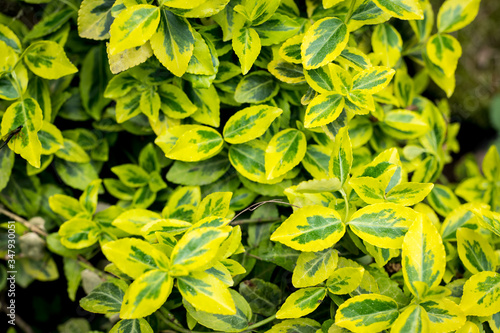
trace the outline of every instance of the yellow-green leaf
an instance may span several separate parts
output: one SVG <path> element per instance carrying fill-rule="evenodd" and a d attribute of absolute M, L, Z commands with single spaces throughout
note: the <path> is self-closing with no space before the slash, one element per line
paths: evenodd
<path fill-rule="evenodd" d="M 300 131 L 295 129 L 289 128 L 278 133 L 272 137 L 266 149 L 265 158 L 265 167 L 267 179 L 275 178 L 285 174 L 299 164 L 306 152 L 307 144 L 305 135 Z"/>
<path fill-rule="evenodd" d="M 410 183 L 404 183 L 397 185 L 390 190 L 386 195 L 386 201 L 392 202 L 406 206 L 411 206 L 415 205 L 420 202 L 433 190 L 434 184 L 430 183 Z"/>
<path fill-rule="evenodd" d="M 212 260 L 216 255 L 220 246 L 229 234 L 228 227 L 223 228 L 205 227 L 191 230 L 182 237 L 174 248 L 171 255 L 171 271 L 173 275 L 184 275 L 189 272 L 206 269 Z"/>
<path fill-rule="evenodd" d="M 230 201 L 233 194 L 232 192 L 216 192 L 208 195 L 201 201 L 197 209 L 195 216 L 195 221 L 198 221 L 204 218 L 211 216 L 226 217 L 229 210 Z"/>
<path fill-rule="evenodd" d="M 310 144 L 307 148 L 306 154 L 301 162 L 305 169 L 311 174 L 314 179 L 324 179 L 329 177 L 329 165 L 331 150 L 325 146 Z"/>
<path fill-rule="evenodd" d="M 302 318 L 300 319 L 295 319 L 285 320 L 275 325 L 269 330 L 265 333 L 276 333 L 295 332 L 308 333 L 312 333 L 316 332 L 321 329 L 321 325 L 314 320 L 307 318 Z"/>
<path fill-rule="evenodd" d="M 161 110 L 169 117 L 176 119 L 183 119 L 193 114 L 197 109 L 197 108 L 189 99 L 183 90 L 171 84 L 163 84 L 159 86 L 158 93 L 160 98 L 161 104 Z"/>
<path fill-rule="evenodd" d="M 460 328 L 466 322 L 466 317 L 464 313 L 456 303 L 447 298 L 433 298 L 432 300 L 428 300 L 420 303 L 420 305 L 427 312 L 429 320 L 429 332 L 449 332 Z"/>
<path fill-rule="evenodd" d="M 29 69 L 34 73 L 39 76 L 46 79 L 57 79 L 64 76 L 75 73 L 79 70 L 69 61 L 62 46 L 55 42 L 51 41 L 40 41 L 30 45 L 25 52 L 24 56 L 24 60 Z"/>
<path fill-rule="evenodd" d="M 339 179 L 342 185 L 345 183 L 349 176 L 353 160 L 352 147 L 348 132 L 347 127 L 340 130 L 335 139 L 331 156 L 329 163 L 329 174 L 331 177 L 335 177 Z"/>
<path fill-rule="evenodd" d="M 478 233 L 468 228 L 459 228 L 456 233 L 457 237 L 457 246 L 460 259 L 465 267 L 473 274 L 483 271 L 494 271 L 498 263 L 498 257 L 487 239 L 486 239 Z"/>
<path fill-rule="evenodd" d="M 340 19 L 333 17 L 328 17 L 317 21 L 308 29 L 304 36 L 301 47 L 301 53 L 304 69 L 312 69 L 320 67 L 334 60 L 342 51 L 345 47 L 349 38 L 349 34 L 346 25 Z"/>
<path fill-rule="evenodd" d="M 2 24 L 0 24 L 0 41 L 3 41 L 7 46 L 11 48 L 17 53 L 21 53 L 22 49 L 22 46 L 20 41 L 16 34 L 10 29 L 6 26 Z"/>
<path fill-rule="evenodd" d="M 160 11 L 161 16 L 159 25 L 157 31 L 151 36 L 151 46 L 155 55 L 164 66 L 175 75 L 181 77 L 185 72 L 193 53 L 195 41 L 192 28 L 187 19 L 179 17 L 163 7 Z"/>
<path fill-rule="evenodd" d="M 354 90 L 363 90 L 371 94 L 376 94 L 387 86 L 392 79 L 395 73 L 393 69 L 386 67 L 380 66 L 375 67 L 371 67 L 358 73 L 358 74 L 353 77 L 352 88 Z"/>
<path fill-rule="evenodd" d="M 8 144 L 9 148 L 29 162 L 34 167 L 39 168 L 42 149 L 40 141 L 37 134 L 43 124 L 42 120 L 43 116 L 42 111 L 34 98 L 25 98 L 10 105 L 2 116 L 1 127 L 1 136 L 3 137 L 22 126 L 22 127 L 11 139 Z"/>
<path fill-rule="evenodd" d="M 349 299 L 338 308 L 335 318 L 335 325 L 346 328 L 354 332 L 361 333 L 365 333 L 378 332 L 391 327 L 392 324 L 399 316 L 397 303 L 392 299 L 386 296 L 375 294 L 359 295 Z"/>
<path fill-rule="evenodd" d="M 274 60 L 268 63 L 268 68 L 269 72 L 273 74 L 276 78 L 283 82 L 291 84 L 297 84 L 304 83 L 306 80 L 304 75 L 304 71 L 302 65 L 290 63 L 280 59 L 278 60 Z"/>
<path fill-rule="evenodd" d="M 125 238 L 115 241 L 109 242 L 102 246 L 102 250 L 107 259 L 113 263 L 124 273 L 133 278 L 137 278 L 148 271 L 161 269 L 166 271 L 168 269 L 169 263 L 168 257 L 163 253 L 147 242 L 136 238 Z"/>
<path fill-rule="evenodd" d="M 145 317 L 153 313 L 163 305 L 172 291 L 173 283 L 173 279 L 167 272 L 159 270 L 150 270 L 133 281 L 125 293 L 121 309 L 120 310 L 120 318 L 129 319 L 140 318 Z"/>
<path fill-rule="evenodd" d="M 380 203 L 367 206 L 355 212 L 348 223 L 352 231 L 359 237 L 371 244 L 379 247 L 397 249 L 401 248 L 406 233 L 417 218 L 418 213 L 409 208 L 400 205 L 389 203 Z"/>
<path fill-rule="evenodd" d="M 487 209 L 481 208 L 475 208 L 471 210 L 479 217 L 480 224 L 497 235 L 500 236 L 500 213 L 494 212 Z"/>
<path fill-rule="evenodd" d="M 103 40 L 109 38 L 109 29 L 114 19 L 112 15 L 112 8 L 116 1 L 110 0 L 101 1 L 99 0 L 84 0 L 81 4 L 78 13 L 78 32 L 80 37 L 98 40 Z"/>
<path fill-rule="evenodd" d="M 276 241 L 298 250 L 305 251 L 320 251 L 332 246 L 341 239 L 345 232 L 345 226 L 342 222 L 339 214 L 333 209 L 321 206 L 307 206 L 298 209 L 286 220 L 280 226 L 271 236 L 271 240 Z"/>
<path fill-rule="evenodd" d="M 417 138 L 426 133 L 429 129 L 429 124 L 417 112 L 406 110 L 394 110 L 386 113 L 383 122 L 381 122 L 381 129 L 387 134 L 397 139 L 405 140 Z"/>
<path fill-rule="evenodd" d="M 56 152 L 63 147 L 63 142 L 64 140 L 61 131 L 54 125 L 48 121 L 44 120 L 42 126 L 40 130 L 37 134 L 40 141 L 42 150 L 41 153 L 43 155 L 48 155 L 52 154 Z"/>
<path fill-rule="evenodd" d="M 449 77 L 454 74 L 458 63 L 458 60 L 462 54 L 462 49 L 460 43 L 452 36 L 448 34 L 434 34 L 427 42 L 426 47 L 427 51 L 427 55 L 432 62 L 443 70 L 445 76 Z"/>
<path fill-rule="evenodd" d="M 82 249 L 90 246 L 97 242 L 98 238 L 98 233 L 99 229 L 96 223 L 90 220 L 76 217 L 65 222 L 60 228 L 58 233 L 61 238 L 61 244 L 68 248 L 73 249 Z"/>
<path fill-rule="evenodd" d="M 360 284 L 362 280 L 365 271 L 363 267 L 343 267 L 336 269 L 327 280 L 326 285 L 330 293 L 335 294 L 347 294 L 353 292 Z"/>
<path fill-rule="evenodd" d="M 331 249 L 324 249 L 326 250 L 314 252 L 303 252 L 299 255 L 292 277 L 292 283 L 296 288 L 300 288 L 314 286 L 326 280 L 333 272 L 337 266 L 338 256 L 338 251 Z"/>
<path fill-rule="evenodd" d="M 70 162 L 82 163 L 86 163 L 90 161 L 90 157 L 82 147 L 75 142 L 67 139 L 63 139 L 63 147 L 54 154 L 59 158 L 66 160 Z"/>
<path fill-rule="evenodd" d="M 392 16 L 396 17 L 403 20 L 419 20 L 423 19 L 423 12 L 420 6 L 419 0 L 373 0 L 377 5 L 381 9 Z"/>
<path fill-rule="evenodd" d="M 236 312 L 236 308 L 233 300 L 227 286 L 214 276 L 205 272 L 201 271 L 199 272 L 191 272 L 189 275 L 177 277 L 177 285 L 180 292 L 184 299 L 197 309 L 205 312 L 224 315 L 234 315 Z"/>
<path fill-rule="evenodd" d="M 461 300 L 460 307 L 466 315 L 483 316 L 488 316 L 497 313 L 500 306 L 500 274 L 495 272 L 481 272 L 472 276 L 465 284 L 463 288 L 463 295 Z"/>
<path fill-rule="evenodd" d="M 113 220 L 112 224 L 118 228 L 125 231 L 130 234 L 135 235 L 142 235 L 141 229 L 146 225 L 161 218 L 160 214 L 144 209 L 132 209 L 124 212 L 117 217 Z"/>
<path fill-rule="evenodd" d="M 398 318 L 394 323 L 391 328 L 391 333 L 430 333 L 429 326 L 430 328 L 430 323 L 429 318 L 426 311 L 419 305 L 411 305 L 403 311 Z"/>
<path fill-rule="evenodd" d="M 281 46 L 279 50 L 279 54 L 285 61 L 296 64 L 302 64 L 301 51 L 301 45 L 304 35 L 300 34 L 286 40 Z"/>
<path fill-rule="evenodd" d="M 486 154 L 483 160 L 482 165 L 482 170 L 485 177 L 487 179 L 490 181 L 496 181 L 500 180 L 500 156 L 497 149 L 496 145 L 491 145 Z"/>
<path fill-rule="evenodd" d="M 448 0 L 444 2 L 439 11 L 437 19 L 437 25 L 439 32 L 452 32 L 460 29 L 466 26 L 474 20 L 479 10 L 480 0 Z"/>
<path fill-rule="evenodd" d="M 130 48 L 140 46 L 148 41 L 155 33 L 160 21 L 160 9 L 155 6 L 144 4 L 132 6 L 120 12 L 120 13 L 113 22 L 110 28 L 110 35 L 109 52 L 111 56 Z"/>
<path fill-rule="evenodd" d="M 334 93 L 328 94 L 321 94 L 315 97 L 307 107 L 304 119 L 304 126 L 307 128 L 311 128 L 321 126 L 330 123 L 338 118 L 344 107 L 344 99 L 341 95 Z"/>
<path fill-rule="evenodd" d="M 232 42 L 233 48 L 240 61 L 241 66 L 243 75 L 247 74 L 250 69 L 260 53 L 261 49 L 261 42 L 258 33 L 254 29 L 244 26 L 242 26 L 233 31 L 233 37 Z"/>
<path fill-rule="evenodd" d="M 225 141 L 226 141 L 232 144 L 238 144 L 247 142 L 257 138 L 264 134 L 274 120 L 284 112 L 279 108 L 273 106 L 263 105 L 257 105 L 255 106 L 251 106 L 237 112 L 229 118 L 224 127 L 223 133 Z"/>
<path fill-rule="evenodd" d="M 323 287 L 318 287 L 314 288 L 308 288 L 300 289 L 290 295 L 280 309 L 276 314 L 276 318 L 280 319 L 291 318 L 299 318 L 308 314 L 312 312 L 319 306 L 326 295 L 326 289 Z"/>
<path fill-rule="evenodd" d="M 402 38 L 397 30 L 389 24 L 382 24 L 376 26 L 372 35 L 372 45 L 374 53 L 382 59 L 382 65 L 389 67 L 395 67 L 400 59 L 403 46 Z"/>
<path fill-rule="evenodd" d="M 420 297 L 421 288 L 416 284 L 421 283 L 426 284 L 429 289 L 438 286 L 441 281 L 445 271 L 446 265 L 446 255 L 442 240 L 436 228 L 425 215 L 419 214 L 411 226 L 404 239 L 402 250 L 402 259 L 403 273 L 406 283 L 410 290 L 415 296 Z"/>
<path fill-rule="evenodd" d="M 334 92 L 334 88 L 333 79 L 331 73 L 332 72 L 329 65 L 325 65 L 325 66 L 314 69 L 304 70 L 304 74 L 307 82 L 309 86 L 317 92 L 322 93 L 330 93 Z"/>

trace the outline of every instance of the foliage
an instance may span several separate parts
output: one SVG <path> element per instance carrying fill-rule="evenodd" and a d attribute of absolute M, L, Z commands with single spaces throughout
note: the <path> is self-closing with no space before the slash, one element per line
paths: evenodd
<path fill-rule="evenodd" d="M 0 63 L 1 133 L 8 145 L 0 150 L 0 212 L 17 220 L 17 282 L 24 288 L 34 280 L 58 280 L 62 256 L 69 298 L 73 300 L 81 283 L 87 295 L 78 301 L 83 309 L 109 317 L 109 327 L 93 327 L 112 332 L 194 331 L 321 332 L 482 332 L 485 326 L 497 333 L 500 328 L 500 275 L 498 269 L 500 234 L 500 156 L 495 146 L 489 149 L 480 168 L 468 158 L 458 166 L 459 184 L 451 183 L 442 170 L 458 150 L 458 124 L 450 123 L 447 100 L 433 101 L 424 95 L 431 79 L 449 98 L 455 87 L 454 74 L 463 49 L 453 33 L 471 23 L 479 10 L 479 0 L 446 0 L 435 14 L 429 0 L 325 0 L 321 1 L 265 0 L 70 0 L 38 6 L 44 9 L 42 18 L 31 30 L 15 19 L 0 15 L 0 45 L 4 53 Z M 4 243 L 3 255 L 12 260 L 11 244 Z M 88 272 L 98 277 L 98 282 L 89 287 Z M 103 256 L 108 260 L 103 270 L 98 269 Z"/>

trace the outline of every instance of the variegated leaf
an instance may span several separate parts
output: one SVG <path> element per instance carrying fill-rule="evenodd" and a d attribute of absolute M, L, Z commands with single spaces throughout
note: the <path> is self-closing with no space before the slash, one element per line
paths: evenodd
<path fill-rule="evenodd" d="M 344 99 L 341 95 L 334 93 L 328 94 L 321 94 L 317 96 L 308 104 L 305 115 L 304 120 L 304 126 L 307 128 L 311 128 L 321 126 L 330 123 L 338 118 L 344 107 Z"/>
<path fill-rule="evenodd" d="M 282 114 L 283 111 L 279 108 L 273 106 L 263 105 L 259 105 L 255 106 L 251 106 L 237 112 L 229 118 L 224 127 L 223 133 L 225 141 L 226 141 L 232 144 L 239 144 L 247 142 L 257 138 L 264 134 L 264 133 L 275 119 Z"/>
<path fill-rule="evenodd" d="M 312 69 L 320 67 L 334 60 L 342 51 L 345 47 L 349 38 L 349 34 L 346 25 L 339 19 L 334 17 L 330 17 L 316 21 L 307 31 L 304 36 L 301 47 L 301 53 L 304 69 Z"/>
<path fill-rule="evenodd" d="M 427 313 L 424 308 L 419 305 L 411 305 L 403 311 L 398 318 L 394 323 L 391 329 L 391 332 L 398 333 L 421 333 L 430 332 L 429 328 L 430 326 L 429 315 L 428 317 Z"/>
<path fill-rule="evenodd" d="M 341 239 L 345 232 L 345 226 L 342 222 L 339 214 L 333 209 L 321 206 L 307 206 L 298 209 L 286 220 L 280 226 L 271 236 L 271 240 L 277 241 L 295 249 L 303 251 L 320 251 L 332 246 Z"/>
<path fill-rule="evenodd" d="M 364 273 L 364 268 L 360 267 L 343 267 L 335 270 L 328 279 L 326 283 L 329 292 L 333 294 L 348 294 L 354 291 L 360 284 L 362 280 Z"/>
<path fill-rule="evenodd" d="M 463 295 L 461 300 L 460 307 L 466 315 L 483 316 L 488 316 L 497 313 L 500 306 L 500 274 L 495 272 L 481 272 L 472 276 L 465 284 L 463 288 Z"/>
<path fill-rule="evenodd" d="M 459 228 L 456 233 L 457 237 L 457 247 L 459 256 L 464 266 L 473 274 L 483 271 L 494 271 L 498 263 L 498 258 L 495 253 L 494 249 L 486 239 L 478 233 L 472 230 L 465 228 Z"/>
<path fill-rule="evenodd" d="M 315 252 L 302 252 L 297 259 L 297 263 L 294 269 L 292 277 L 292 283 L 296 288 L 300 288 L 314 286 L 326 280 L 333 273 L 336 268 L 338 259 L 338 251 L 331 249 L 326 249 L 326 250 Z"/>
<path fill-rule="evenodd" d="M 299 164 L 306 152 L 307 145 L 305 136 L 301 131 L 290 128 L 280 132 L 273 136 L 266 149 L 265 158 L 265 167 L 267 179 L 275 178 L 285 174 Z"/>
<path fill-rule="evenodd" d="M 449 77 L 454 74 L 458 63 L 458 60 L 462 54 L 462 49 L 460 43 L 453 36 L 446 34 L 435 34 L 428 40 L 426 46 L 428 58 L 437 66 L 443 70 L 445 76 Z"/>
<path fill-rule="evenodd" d="M 403 20 L 419 20 L 423 19 L 423 12 L 421 8 L 418 0 L 373 0 L 380 8 L 392 16 L 396 17 Z"/>
<path fill-rule="evenodd" d="M 444 2 L 439 11 L 437 19 L 437 25 L 439 32 L 452 32 L 460 29 L 466 26 L 474 20 L 479 10 L 480 0 L 449 0 Z"/>
<path fill-rule="evenodd" d="M 280 309 L 276 314 L 276 318 L 280 319 L 291 318 L 299 318 L 304 316 L 312 312 L 319 306 L 326 295 L 326 288 L 322 287 L 312 287 L 300 289 L 290 295 Z"/>
<path fill-rule="evenodd" d="M 406 284 L 414 295 L 418 297 L 422 297 L 422 282 L 429 290 L 439 285 L 445 272 L 446 264 L 446 255 L 442 240 L 435 226 L 430 222 L 426 216 L 419 214 L 414 221 L 404 239 L 402 251 L 402 259 L 403 273 Z"/>

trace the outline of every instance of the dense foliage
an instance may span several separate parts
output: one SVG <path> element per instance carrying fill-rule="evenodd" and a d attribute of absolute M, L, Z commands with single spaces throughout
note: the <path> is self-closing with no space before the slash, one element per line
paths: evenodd
<path fill-rule="evenodd" d="M 74 300 L 81 284 L 87 295 L 78 301 L 82 308 L 110 319 L 93 330 L 117 332 L 242 332 L 451 332 L 500 331 L 500 277 L 499 268 L 500 220 L 500 156 L 495 146 L 489 149 L 480 168 L 473 159 L 465 159 L 457 168 L 458 183 L 451 183 L 442 170 L 459 148 L 456 138 L 460 125 L 449 122 L 450 111 L 446 99 L 432 101 L 424 96 L 431 81 L 451 97 L 455 86 L 454 74 L 463 49 L 453 33 L 471 23 L 479 10 L 479 0 L 446 0 L 436 12 L 429 0 L 82 0 L 51 1 L 29 0 L 44 11 L 40 21 L 30 30 L 16 18 L 0 15 L 0 99 L 1 133 L 6 144 L 0 151 L 0 195 L 2 220 L 16 220 L 16 242 L 2 241 L 2 256 L 15 263 L 17 285 L 26 287 L 35 280 L 52 281 L 65 274 L 69 299 Z M 90 331 L 90 324 L 78 322 L 82 332 Z"/>

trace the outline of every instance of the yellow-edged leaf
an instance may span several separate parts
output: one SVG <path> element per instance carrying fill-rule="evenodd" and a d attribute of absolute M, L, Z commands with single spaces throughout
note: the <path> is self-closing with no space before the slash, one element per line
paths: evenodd
<path fill-rule="evenodd" d="M 315 252 L 302 252 L 297 259 L 297 263 L 294 269 L 292 277 L 292 283 L 296 288 L 300 288 L 314 286 L 326 280 L 333 273 L 337 266 L 338 256 L 338 251 L 331 249 L 326 249 L 326 250 Z"/>
<path fill-rule="evenodd" d="M 310 288 L 306 288 L 300 289 L 290 295 L 280 309 L 276 314 L 276 318 L 280 319 L 291 318 L 299 318 L 308 314 L 312 312 L 319 306 L 326 295 L 326 289 L 323 287 Z"/>
<path fill-rule="evenodd" d="M 275 119 L 282 114 L 283 111 L 279 108 L 273 106 L 263 105 L 257 105 L 255 106 L 251 106 L 237 112 L 229 118 L 225 125 L 223 130 L 224 140 L 232 144 L 239 144 L 247 142 L 257 138 L 264 134 L 264 133 Z"/>
<path fill-rule="evenodd" d="M 265 167 L 267 179 L 275 178 L 285 174 L 299 164 L 306 152 L 307 144 L 305 135 L 299 130 L 290 128 L 280 132 L 273 136 L 266 149 L 265 158 Z"/>

